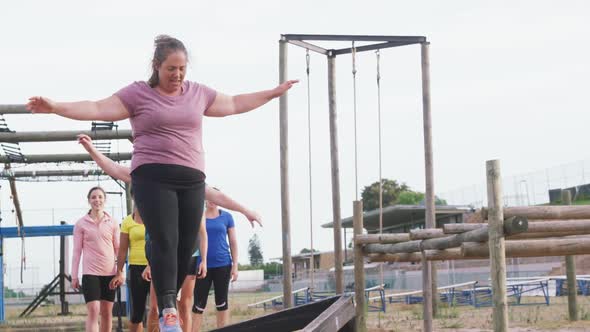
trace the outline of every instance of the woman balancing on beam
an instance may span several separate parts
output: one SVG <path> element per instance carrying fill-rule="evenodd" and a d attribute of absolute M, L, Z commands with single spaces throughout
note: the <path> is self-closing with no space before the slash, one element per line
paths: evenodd
<path fill-rule="evenodd" d="M 118 261 L 117 276 L 111 280 L 111 287 L 115 288 L 124 282 L 123 269 L 127 253 L 127 247 L 129 242 L 130 253 L 142 251 L 141 261 L 147 264 L 131 269 L 129 278 L 130 282 L 141 285 L 137 278 L 151 280 L 151 272 L 147 262 L 145 246 L 145 241 L 141 241 L 145 236 L 145 229 L 142 224 L 140 215 L 135 208 L 134 213 L 133 229 L 143 233 L 132 236 L 140 241 L 133 242 L 131 232 L 125 232 L 124 222 L 122 229 Z M 130 169 L 111 160 L 95 148 L 89 135 L 80 134 L 77 141 L 82 145 L 99 167 L 112 177 L 127 183 L 131 181 Z M 191 308 L 193 304 L 193 291 L 195 283 L 195 275 L 199 274 L 196 258 L 194 256 L 189 263 L 189 274 L 183 282 L 179 308 L 179 313 L 183 323 L 183 331 L 190 331 L 191 323 Z M 225 194 L 206 185 L 205 194 L 207 201 L 227 209 L 242 213 L 254 228 L 254 221 L 262 226 L 260 214 L 245 207 Z M 141 331 L 141 319 L 144 313 L 143 309 L 147 292 L 145 287 L 139 287 L 141 291 L 134 292 L 135 287 L 129 284 L 133 306 L 131 314 L 131 331 Z M 207 236 L 203 222 L 199 234 L 200 242 L 204 247 L 199 250 L 206 253 L 207 245 Z M 157 307 L 152 306 L 155 302 L 155 296 L 153 290 L 150 294 L 150 318 L 157 312 Z M 201 261 L 199 265 L 206 268 L 207 261 L 204 265 Z M 205 278 L 206 274 L 201 271 L 200 276 Z M 136 270 L 141 272 L 139 276 L 135 274 Z M 129 263 L 133 264 L 130 255 Z M 136 302 L 135 297 L 141 299 Z M 147 278 L 141 277 L 147 274 Z M 144 269 L 148 270 L 143 274 Z"/>
<path fill-rule="evenodd" d="M 72 281 L 71 286 L 75 289 L 82 289 L 87 309 L 87 314 L 85 326 L 85 331 L 98 332 L 100 323 L 100 331 L 104 332 L 112 330 L 112 311 L 115 295 L 114 289 L 109 289 L 109 283 L 115 274 L 117 252 L 119 247 L 119 228 L 117 223 L 113 221 L 110 215 L 103 210 L 106 198 L 106 192 L 100 187 L 94 187 L 89 190 L 87 197 L 90 208 L 87 214 L 77 221 L 74 227 L 73 238 L 74 243 L 71 272 Z M 83 260 L 82 279 L 81 285 L 79 278 L 79 267 L 81 256 Z"/>
<path fill-rule="evenodd" d="M 282 95 L 298 81 L 287 81 L 270 90 L 233 96 L 227 96 L 199 83 L 184 80 L 187 61 L 187 51 L 182 42 L 169 36 L 160 36 L 155 39 L 155 49 L 152 61 L 152 74 L 148 82 L 135 82 L 103 100 L 59 103 L 44 97 L 31 97 L 26 108 L 35 113 L 52 113 L 72 119 L 83 120 L 117 121 L 129 118 L 134 134 L 131 174 L 136 204 L 145 224 L 147 232 L 151 235 L 153 248 L 152 264 L 153 270 L 152 276 L 161 314 L 160 327 L 162 332 L 180 331 L 176 302 L 176 293 L 186 276 L 190 257 L 196 249 L 197 235 L 204 206 L 205 178 L 205 163 L 202 142 L 202 115 L 220 117 L 249 112 Z"/>

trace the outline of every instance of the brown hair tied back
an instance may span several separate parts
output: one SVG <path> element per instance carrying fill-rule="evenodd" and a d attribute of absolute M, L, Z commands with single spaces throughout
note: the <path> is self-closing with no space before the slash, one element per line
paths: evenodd
<path fill-rule="evenodd" d="M 163 62 L 165 61 L 169 54 L 178 51 L 182 51 L 188 58 L 188 54 L 186 49 L 183 43 L 179 40 L 170 36 L 166 35 L 160 35 L 155 38 L 154 43 L 154 54 L 151 63 L 152 73 L 148 81 L 149 86 L 153 88 L 157 86 L 159 82 L 158 69 Z"/>

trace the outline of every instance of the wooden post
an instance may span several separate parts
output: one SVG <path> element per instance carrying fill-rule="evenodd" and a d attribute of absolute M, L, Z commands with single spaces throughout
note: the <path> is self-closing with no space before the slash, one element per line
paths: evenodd
<path fill-rule="evenodd" d="M 499 160 L 486 161 L 487 185 L 487 190 L 489 214 L 488 222 L 489 238 L 488 242 L 490 255 L 490 271 L 492 287 L 493 311 L 493 328 L 495 332 L 508 332 L 508 326 L 507 300 L 506 289 L 505 243 L 504 239 L 503 222 L 504 220 L 501 176 Z"/>
<path fill-rule="evenodd" d="M 425 42 L 421 44 L 421 62 L 422 84 L 423 118 L 424 152 L 425 160 L 425 228 L 436 228 L 435 206 L 433 170 L 432 132 L 431 109 L 430 76 L 429 42 Z M 423 271 L 422 275 L 423 279 L 424 317 L 424 331 L 428 332 L 432 331 L 432 320 L 434 315 L 436 315 L 436 301 L 433 301 L 433 293 L 437 292 L 436 278 L 432 279 L 436 272 L 434 263 L 427 262 L 425 258 L 422 262 Z"/>
<path fill-rule="evenodd" d="M 281 182 L 281 207 L 282 229 L 283 281 L 283 287 L 284 307 L 289 308 L 293 306 L 292 293 L 292 271 L 291 248 L 290 225 L 290 216 L 288 162 L 288 113 L 287 92 L 279 98 L 280 110 L 279 114 L 280 130 L 280 160 Z M 285 81 L 287 77 L 287 42 L 281 39 L 279 42 L 279 82 L 281 83 Z"/>
<path fill-rule="evenodd" d="M 340 197 L 339 166 L 338 150 L 337 129 L 336 96 L 336 56 L 331 50 L 328 54 L 328 83 L 329 105 L 330 150 L 331 152 L 331 169 L 332 191 L 333 224 L 334 240 L 335 277 L 336 285 L 336 293 L 341 295 L 344 291 L 343 270 L 341 224 Z"/>
<path fill-rule="evenodd" d="M 576 286 L 576 277 L 575 256 L 571 255 L 567 255 L 565 258 L 566 271 L 567 281 L 568 301 L 568 305 L 569 321 L 578 321 L 577 291 Z M 572 201 L 571 192 L 568 190 L 562 190 L 562 203 L 565 205 L 571 205 Z"/>
<path fill-rule="evenodd" d="M 366 303 L 364 291 L 365 287 L 364 261 L 362 245 L 356 241 L 354 241 L 354 270 L 355 280 L 354 287 L 355 291 L 356 313 L 356 318 L 355 322 L 356 326 L 356 332 L 366 332 Z M 363 233 L 363 212 L 362 201 L 353 201 L 353 221 L 354 233 L 353 235 L 355 239 Z"/>

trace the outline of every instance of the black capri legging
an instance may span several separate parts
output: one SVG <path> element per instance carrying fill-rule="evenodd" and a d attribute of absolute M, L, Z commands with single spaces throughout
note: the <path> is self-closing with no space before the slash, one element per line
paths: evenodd
<path fill-rule="evenodd" d="M 151 242 L 150 261 L 152 279 L 158 300 L 158 306 L 161 313 L 164 308 L 176 308 L 176 293 L 181 287 L 188 270 L 190 257 L 197 247 L 197 238 L 204 207 L 205 181 L 205 174 L 196 169 L 178 165 L 160 164 L 143 164 L 131 173 L 135 202 L 141 215 Z"/>
<path fill-rule="evenodd" d="M 130 321 L 135 324 L 142 323 L 145 312 L 146 301 L 150 290 L 150 283 L 142 278 L 142 273 L 146 267 L 146 265 L 129 265 L 128 283 L 130 294 L 131 316 Z"/>
<path fill-rule="evenodd" d="M 202 314 L 206 307 L 209 291 L 212 283 L 214 287 L 216 309 L 219 311 L 223 311 L 228 309 L 228 297 L 229 285 L 231 274 L 231 265 L 212 268 L 208 268 L 206 277 L 203 279 L 197 279 L 194 290 L 194 303 L 192 311 L 198 314 Z"/>

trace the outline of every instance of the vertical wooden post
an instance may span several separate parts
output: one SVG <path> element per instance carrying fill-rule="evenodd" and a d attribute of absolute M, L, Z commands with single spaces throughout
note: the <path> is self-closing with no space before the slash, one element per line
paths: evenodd
<path fill-rule="evenodd" d="M 328 83 L 329 105 L 330 148 L 331 154 L 331 169 L 332 191 L 333 224 L 334 240 L 335 275 L 336 287 L 336 293 L 341 295 L 344 291 L 343 272 L 342 241 L 340 199 L 339 164 L 338 151 L 337 128 L 336 95 L 336 56 L 331 50 L 328 54 Z"/>
<path fill-rule="evenodd" d="M 568 300 L 568 306 L 569 320 L 574 321 L 578 321 L 577 291 L 576 284 L 576 277 L 575 256 L 569 255 L 565 257 L 566 269 L 567 282 Z M 563 190 L 561 194 L 562 200 L 563 205 L 571 205 L 572 201 L 571 192 L 568 190 Z"/>
<path fill-rule="evenodd" d="M 430 82 L 429 43 L 425 42 L 421 44 L 421 58 L 423 117 L 424 151 L 425 159 L 425 228 L 436 228 L 435 203 L 433 172 L 432 130 L 431 111 Z M 433 317 L 436 311 L 436 303 L 433 299 L 437 289 L 436 278 L 433 278 L 435 272 L 435 263 L 426 261 L 423 254 L 422 264 L 423 270 L 422 274 L 423 282 L 424 313 L 424 331 L 428 332 L 432 331 L 432 323 Z"/>
<path fill-rule="evenodd" d="M 354 250 L 353 254 L 354 258 L 354 269 L 355 281 L 354 285 L 356 306 L 355 329 L 356 332 L 366 332 L 366 312 L 365 285 L 364 257 L 363 254 L 362 245 L 355 242 L 354 238 L 363 233 L 363 206 L 362 201 L 353 201 L 353 236 Z"/>
<path fill-rule="evenodd" d="M 291 248 L 290 225 L 289 187 L 288 176 L 288 113 L 287 92 L 279 98 L 280 110 L 279 116 L 280 126 L 280 160 L 281 182 L 281 205 L 282 227 L 283 281 L 283 287 L 284 307 L 289 308 L 293 306 L 292 293 L 292 271 Z M 281 83 L 285 81 L 287 77 L 287 42 L 283 39 L 279 41 L 279 82 Z"/>
<path fill-rule="evenodd" d="M 488 208 L 489 208 L 488 221 L 490 261 L 490 271 L 492 286 L 493 312 L 493 330 L 496 332 L 508 332 L 508 326 L 507 302 L 506 287 L 505 243 L 503 227 L 503 207 L 502 188 L 500 166 L 499 160 L 491 160 L 486 162 L 487 184 Z"/>

